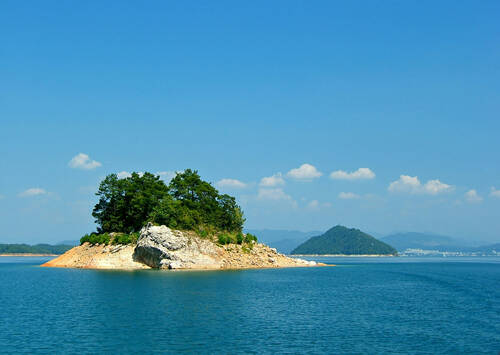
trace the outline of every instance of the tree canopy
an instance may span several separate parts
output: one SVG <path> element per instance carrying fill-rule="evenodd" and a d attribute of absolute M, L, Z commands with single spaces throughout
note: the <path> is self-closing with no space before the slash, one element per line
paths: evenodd
<path fill-rule="evenodd" d="M 173 178 L 168 186 L 157 176 L 147 172 L 143 174 L 134 173 L 129 177 L 121 179 L 115 174 L 110 174 L 102 181 L 96 194 L 99 198 L 99 202 L 95 205 L 92 215 L 95 217 L 99 233 L 114 232 L 131 233 L 139 230 L 148 222 L 167 225 L 172 228 L 190 230 L 207 228 L 212 229 L 230 231 L 241 231 L 244 221 L 243 214 L 234 197 L 225 194 L 221 194 L 208 182 L 202 180 L 197 171 L 188 169 Z"/>

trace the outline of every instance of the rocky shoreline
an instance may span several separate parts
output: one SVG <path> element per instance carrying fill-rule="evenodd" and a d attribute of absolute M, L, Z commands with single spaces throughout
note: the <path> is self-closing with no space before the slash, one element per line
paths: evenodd
<path fill-rule="evenodd" d="M 300 267 L 323 266 L 323 264 L 296 258 L 292 258 L 279 253 L 273 248 L 255 242 L 250 245 L 233 244 L 219 245 L 209 239 L 201 238 L 193 232 L 173 230 L 165 226 L 147 226 L 142 229 L 137 245 L 91 245 L 87 243 L 73 248 L 62 255 L 43 264 L 44 267 L 56 267 L 102 269 L 119 269 L 124 270 L 147 269 L 213 270 Z"/>

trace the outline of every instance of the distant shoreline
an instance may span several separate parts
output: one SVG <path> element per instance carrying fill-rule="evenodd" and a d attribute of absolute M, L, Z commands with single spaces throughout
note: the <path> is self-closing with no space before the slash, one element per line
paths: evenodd
<path fill-rule="evenodd" d="M 53 256 L 55 257 L 60 255 L 56 254 L 52 254 L 34 253 L 3 253 L 5 254 L 0 254 L 0 257 L 5 257 L 18 256 L 22 257 L 37 256 L 37 257 L 42 256 Z"/>
<path fill-rule="evenodd" d="M 376 254 L 358 254 L 354 255 L 338 254 L 290 254 L 290 257 L 298 256 L 305 257 L 399 257 L 398 255 L 394 255 Z"/>

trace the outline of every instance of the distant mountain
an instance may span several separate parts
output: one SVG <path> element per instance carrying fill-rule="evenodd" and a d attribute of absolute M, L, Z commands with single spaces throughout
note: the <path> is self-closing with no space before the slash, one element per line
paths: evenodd
<path fill-rule="evenodd" d="M 399 251 L 403 251 L 407 249 L 420 249 L 429 250 L 456 251 L 467 248 L 459 241 L 453 238 L 446 236 L 432 234 L 412 232 L 408 232 L 404 233 L 398 233 L 387 236 L 381 238 L 382 241 L 391 245 Z"/>
<path fill-rule="evenodd" d="M 75 246 L 80 245 L 80 241 L 78 240 L 66 240 L 62 241 L 56 244 L 59 245 L 68 245 Z"/>
<path fill-rule="evenodd" d="M 306 232 L 290 230 L 280 230 L 260 229 L 262 230 L 254 229 L 250 229 L 245 231 L 253 234 L 257 236 L 259 241 L 272 247 L 277 249 L 281 253 L 288 254 L 299 245 L 304 242 L 312 236 L 318 235 L 323 232 L 318 231 L 314 231 Z"/>
<path fill-rule="evenodd" d="M 59 245 L 39 244 L 35 245 L 19 244 L 0 244 L 0 254 L 58 254 L 62 254 L 73 247 L 73 245 Z"/>
<path fill-rule="evenodd" d="M 326 232 L 322 235 L 311 238 L 293 250 L 291 254 L 315 254 L 324 255 L 328 254 L 357 255 L 393 255 L 397 254 L 396 249 L 389 245 L 376 239 L 370 235 L 363 232 L 357 229 L 337 225 Z"/>

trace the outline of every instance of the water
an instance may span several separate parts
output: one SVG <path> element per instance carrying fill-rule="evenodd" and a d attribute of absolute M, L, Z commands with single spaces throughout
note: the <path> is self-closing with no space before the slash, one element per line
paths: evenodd
<path fill-rule="evenodd" d="M 327 258 L 322 260 L 340 265 L 336 267 L 206 272 L 106 271 L 42 268 L 37 266 L 48 258 L 22 258 L 2 257 L 0 261 L 0 353 L 225 353 L 430 354 L 498 354 L 500 350 L 500 258 Z"/>

